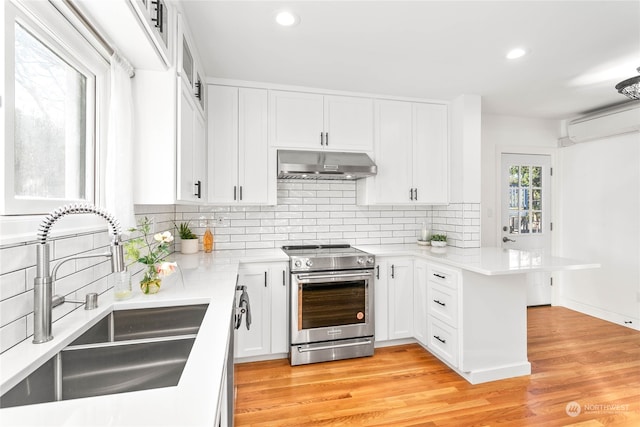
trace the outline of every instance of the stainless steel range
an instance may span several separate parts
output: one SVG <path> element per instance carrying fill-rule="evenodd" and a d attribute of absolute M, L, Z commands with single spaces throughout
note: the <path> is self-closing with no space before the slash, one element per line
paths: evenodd
<path fill-rule="evenodd" d="M 291 365 L 296 365 L 374 355 L 374 310 L 373 271 L 375 263 L 375 256 L 346 245 L 315 245 L 313 246 L 284 246 L 283 250 L 290 257 L 291 287 L 291 346 L 289 355 Z"/>

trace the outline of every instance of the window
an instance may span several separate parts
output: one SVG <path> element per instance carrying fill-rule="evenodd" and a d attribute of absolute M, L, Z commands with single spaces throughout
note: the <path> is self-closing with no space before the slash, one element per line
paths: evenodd
<path fill-rule="evenodd" d="M 4 215 L 45 213 L 63 204 L 84 201 L 95 202 L 96 166 L 99 162 L 95 143 L 100 139 L 99 126 L 103 109 L 96 104 L 105 94 L 108 65 L 95 49 L 47 2 L 29 2 L 29 10 L 22 10 L 20 4 L 5 3 L 5 48 L 4 68 L 6 95 L 4 125 L 4 164 L 1 209 Z"/>
<path fill-rule="evenodd" d="M 20 25 L 15 24 L 15 99 L 14 122 L 14 189 L 16 198 L 86 199 L 86 151 L 87 138 L 86 117 L 87 113 L 86 100 L 87 78 L 63 60 Z"/>
<path fill-rule="evenodd" d="M 542 167 L 538 166 L 518 165 L 513 165 L 509 167 L 509 234 L 516 234 L 542 233 Z"/>

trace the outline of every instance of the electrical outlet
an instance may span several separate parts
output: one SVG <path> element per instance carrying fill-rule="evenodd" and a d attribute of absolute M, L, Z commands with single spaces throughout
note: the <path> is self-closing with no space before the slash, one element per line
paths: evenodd
<path fill-rule="evenodd" d="M 215 225 L 220 227 L 226 225 L 226 220 L 228 219 L 222 216 L 217 216 L 215 219 Z"/>

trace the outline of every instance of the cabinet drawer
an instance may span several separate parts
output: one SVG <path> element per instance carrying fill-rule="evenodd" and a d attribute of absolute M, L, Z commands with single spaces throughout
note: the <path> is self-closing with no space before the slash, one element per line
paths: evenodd
<path fill-rule="evenodd" d="M 427 276 L 428 280 L 448 287 L 453 289 L 457 289 L 458 285 L 459 274 L 458 271 L 449 268 L 433 265 L 429 265 Z"/>
<path fill-rule="evenodd" d="M 429 316 L 428 321 L 428 348 L 434 353 L 450 364 L 454 367 L 457 367 L 458 361 L 458 330 L 438 320 L 432 316 Z"/>
<path fill-rule="evenodd" d="M 444 322 L 453 327 L 458 327 L 458 307 L 457 290 L 446 287 L 432 281 L 428 281 L 428 292 L 427 296 L 429 313 L 436 318 Z"/>

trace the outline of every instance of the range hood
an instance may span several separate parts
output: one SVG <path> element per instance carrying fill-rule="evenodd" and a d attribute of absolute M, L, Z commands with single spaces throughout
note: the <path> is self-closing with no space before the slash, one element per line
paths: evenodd
<path fill-rule="evenodd" d="M 377 167 L 367 154 L 363 153 L 330 152 L 322 151 L 312 151 L 278 150 L 278 178 L 285 179 L 357 179 L 376 175 L 377 171 Z"/>

